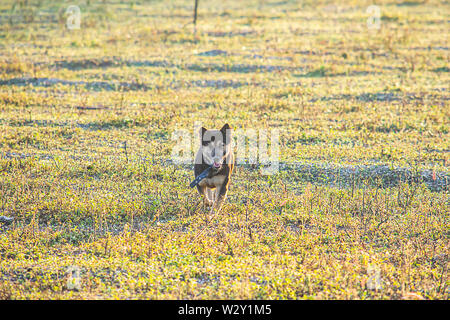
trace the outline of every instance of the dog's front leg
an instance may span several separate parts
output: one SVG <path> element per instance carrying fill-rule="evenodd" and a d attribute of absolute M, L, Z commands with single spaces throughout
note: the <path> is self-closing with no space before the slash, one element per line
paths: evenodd
<path fill-rule="evenodd" d="M 216 187 L 216 190 L 214 198 L 214 203 L 211 209 L 210 214 L 214 214 L 214 212 L 216 209 L 218 213 L 220 211 L 224 201 L 225 201 L 227 195 L 228 189 L 228 187 L 226 183 L 223 184 L 223 185 Z"/>
<path fill-rule="evenodd" d="M 213 206 L 215 198 L 215 190 L 214 190 L 210 188 L 206 188 L 206 193 L 209 200 L 209 205 L 210 207 Z"/>
<path fill-rule="evenodd" d="M 205 207 L 209 207 L 213 206 L 213 200 L 210 195 L 211 194 L 211 190 L 210 189 L 206 187 L 206 185 L 199 184 L 198 186 L 197 184 L 197 188 L 201 196 L 203 196 L 203 202 Z"/>

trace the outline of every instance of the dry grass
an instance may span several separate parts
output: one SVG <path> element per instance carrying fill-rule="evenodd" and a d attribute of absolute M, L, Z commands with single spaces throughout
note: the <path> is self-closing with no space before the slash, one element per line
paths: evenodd
<path fill-rule="evenodd" d="M 191 25 L 193 1 L 78 2 L 83 14 L 80 31 L 65 29 L 65 1 L 2 1 L 0 11 L 0 214 L 16 218 L 13 224 L 0 226 L 0 299 L 178 298 L 197 299 L 394 299 L 407 298 L 448 299 L 449 215 L 448 176 L 449 128 L 448 21 L 449 5 L 438 1 L 398 4 L 392 1 L 379 3 L 382 10 L 381 30 L 367 30 L 367 1 L 352 1 L 341 5 L 330 2 L 264 1 L 201 1 L 196 35 Z M 289 168 L 271 176 L 262 176 L 257 169 L 239 165 L 235 173 L 227 202 L 220 214 L 209 218 L 199 205 L 199 196 L 187 187 L 193 176 L 192 169 L 168 163 L 174 143 L 170 136 L 176 128 L 192 129 L 196 120 L 211 128 L 227 122 L 236 128 L 279 129 L 282 143 L 280 150 L 282 162 L 355 167 L 355 174 L 345 184 Z M 358 168 L 369 165 L 409 168 L 415 175 L 399 183 L 360 175 Z M 67 270 L 73 265 L 80 269 L 80 290 L 69 290 Z M 424 172 L 439 180 L 440 188 L 430 188 L 421 177 Z M 377 271 L 381 277 L 377 289 L 372 289 Z"/>

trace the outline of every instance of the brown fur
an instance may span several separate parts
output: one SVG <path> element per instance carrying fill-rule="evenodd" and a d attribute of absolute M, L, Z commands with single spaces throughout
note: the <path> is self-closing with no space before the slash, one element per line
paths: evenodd
<path fill-rule="evenodd" d="M 211 207 L 211 213 L 215 209 L 221 210 L 220 208 L 226 198 L 231 179 L 231 175 L 234 168 L 234 156 L 231 147 L 231 129 L 227 123 L 219 130 L 208 130 L 201 127 L 200 134 L 202 145 L 197 153 L 194 168 L 194 173 L 196 177 L 211 165 L 213 156 L 210 158 L 212 152 L 211 147 L 215 142 L 217 146 L 216 150 L 223 151 L 218 155 L 214 154 L 217 160 L 220 156 L 221 168 L 214 168 L 209 172 L 208 176 L 201 181 L 197 186 L 198 191 L 204 198 L 204 202 L 205 206 Z M 220 146 L 223 142 L 224 146 Z"/>

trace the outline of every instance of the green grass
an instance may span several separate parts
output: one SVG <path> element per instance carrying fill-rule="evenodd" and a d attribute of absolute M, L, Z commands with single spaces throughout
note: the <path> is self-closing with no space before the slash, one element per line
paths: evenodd
<path fill-rule="evenodd" d="M 415 2 L 378 1 L 382 12 L 380 31 L 368 30 L 366 8 L 373 2 L 353 1 L 335 5 L 332 1 L 218 1 L 200 2 L 198 26 L 194 35 L 192 22 L 193 1 L 80 1 L 81 29 L 66 30 L 65 1 L 10 1 L 0 3 L 0 214 L 16 218 L 13 224 L 0 226 L 0 299 L 141 299 L 396 299 L 421 296 L 426 299 L 448 299 L 449 215 L 448 179 L 449 125 L 448 23 L 449 5 L 439 1 Z M 221 213 L 211 218 L 199 203 L 199 195 L 188 186 L 194 175 L 190 167 L 171 165 L 172 131 L 182 128 L 192 131 L 197 121 L 212 129 L 228 122 L 233 128 L 280 129 L 280 156 L 282 163 L 355 168 L 355 173 L 344 183 L 329 180 L 327 169 L 307 173 L 289 167 L 272 176 L 262 176 L 256 168 L 238 166 L 233 176 L 228 199 Z M 373 165 L 410 169 L 415 176 L 397 183 L 381 183 L 381 177 L 360 175 L 356 168 Z M 80 269 L 80 290 L 68 290 L 66 272 L 72 265 Z M 417 176 L 435 173 L 444 187 L 432 189 Z M 381 288 L 370 290 L 371 267 L 380 271 Z"/>

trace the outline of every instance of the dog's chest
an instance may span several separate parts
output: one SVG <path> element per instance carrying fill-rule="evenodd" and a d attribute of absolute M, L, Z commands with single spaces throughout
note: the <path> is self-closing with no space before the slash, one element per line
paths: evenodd
<path fill-rule="evenodd" d="M 210 188 L 214 188 L 220 186 L 224 183 L 225 179 L 225 176 L 223 175 L 218 175 L 210 178 L 206 178 L 202 180 L 199 184 L 201 186 L 206 186 Z"/>

